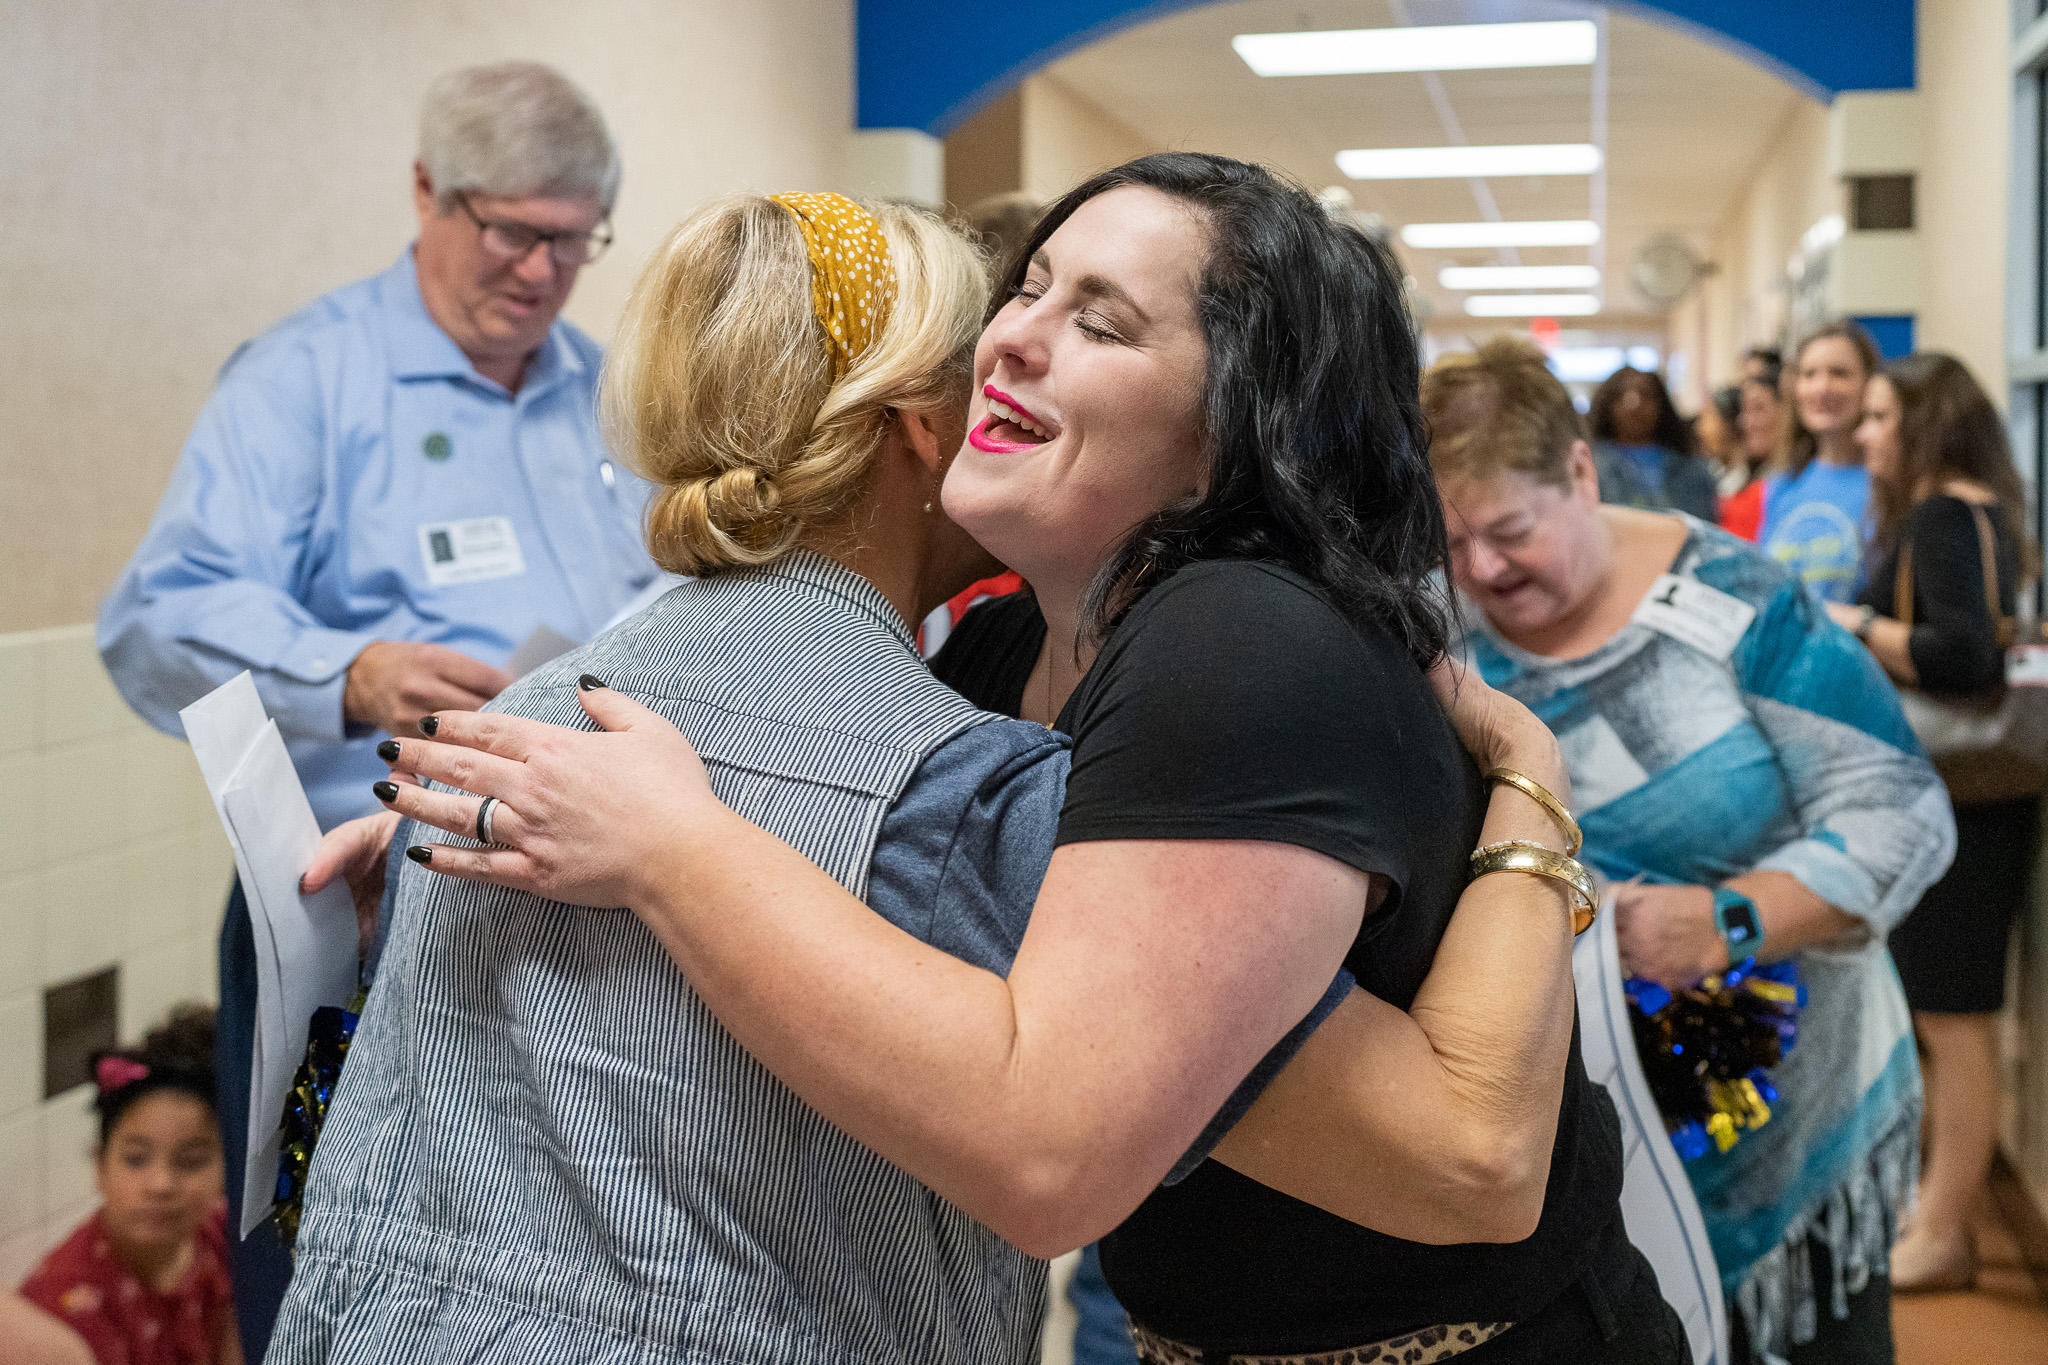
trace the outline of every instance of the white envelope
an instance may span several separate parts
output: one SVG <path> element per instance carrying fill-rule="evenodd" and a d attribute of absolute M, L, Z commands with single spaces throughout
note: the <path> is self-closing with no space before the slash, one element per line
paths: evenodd
<path fill-rule="evenodd" d="M 348 1006 L 356 989 L 358 942 L 353 906 L 345 886 L 338 883 L 314 897 L 298 892 L 298 879 L 320 840 L 320 831 L 277 727 L 264 712 L 251 676 L 245 672 L 180 713 L 231 846 L 250 914 L 258 968 L 258 996 L 249 1085 L 248 1137 L 240 1233 L 244 1236 L 267 1216 L 274 1204 L 279 1154 L 278 1125 L 292 1078 L 304 1054 L 311 1014 L 322 1005 Z"/>

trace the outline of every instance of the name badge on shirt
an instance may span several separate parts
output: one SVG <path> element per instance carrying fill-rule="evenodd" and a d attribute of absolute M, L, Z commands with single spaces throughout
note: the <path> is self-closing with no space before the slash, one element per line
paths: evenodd
<path fill-rule="evenodd" d="M 494 516 L 419 525 L 418 534 L 424 566 L 429 582 L 436 587 L 478 582 L 522 574 L 526 569 L 511 519 Z"/>
<path fill-rule="evenodd" d="M 1631 619 L 1697 649 L 1720 662 L 1725 662 L 1757 614 L 1754 606 L 1695 579 L 1667 573 L 1659 576 Z"/>

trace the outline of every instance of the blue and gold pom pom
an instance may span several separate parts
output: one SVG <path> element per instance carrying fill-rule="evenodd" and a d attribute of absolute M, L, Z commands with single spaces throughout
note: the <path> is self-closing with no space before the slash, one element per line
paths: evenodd
<path fill-rule="evenodd" d="M 274 1220 L 287 1251 L 293 1249 L 301 1218 L 306 1182 L 314 1149 L 359 1020 L 359 1014 L 328 1005 L 315 1010 L 310 1022 L 306 1052 L 287 1095 L 281 1122 L 281 1143 Z"/>
<path fill-rule="evenodd" d="M 1633 979 L 1625 983 L 1633 1030 L 1646 1079 L 1679 1155 L 1692 1160 L 1712 1150 L 1727 1152 L 1747 1133 L 1768 1123 L 1777 1094 L 1768 1074 L 1796 1044 L 1799 1014 L 1806 992 L 1791 961 L 1759 966 L 1750 958 L 1738 966 L 1675 994 L 1649 981 Z"/>

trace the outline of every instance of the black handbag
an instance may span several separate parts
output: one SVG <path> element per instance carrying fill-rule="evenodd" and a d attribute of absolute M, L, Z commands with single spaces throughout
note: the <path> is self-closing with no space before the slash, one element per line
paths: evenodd
<path fill-rule="evenodd" d="M 2048 686 L 2034 680 L 2042 674 L 2028 654 L 2044 648 L 2038 639 L 2016 644 L 2015 621 L 2001 612 L 1996 563 L 1996 542 L 1989 516 L 1981 505 L 1970 503 L 1978 534 L 1986 600 L 2000 646 L 2006 650 L 2005 680 L 1975 697 L 1937 697 L 1914 688 L 1899 688 L 1905 717 L 1948 787 L 1953 803 L 1968 804 L 2020 798 L 2048 791 Z M 1901 547 L 1897 572 L 1895 602 L 1901 622 L 1911 627 L 1913 615 L 1911 542 Z"/>

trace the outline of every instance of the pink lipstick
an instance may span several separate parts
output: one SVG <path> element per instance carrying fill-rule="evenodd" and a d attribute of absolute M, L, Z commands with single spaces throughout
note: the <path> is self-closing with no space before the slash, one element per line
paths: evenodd
<path fill-rule="evenodd" d="M 967 439 L 969 444 L 983 452 L 1007 454 L 1036 449 L 1043 442 L 1008 442 L 999 440 L 989 435 L 987 428 L 999 420 L 991 415 L 969 432 Z"/>
<path fill-rule="evenodd" d="M 1052 440 L 1058 433 L 1009 395 L 988 383 L 982 391 L 990 413 L 969 434 L 967 441 L 977 449 L 993 453 L 1014 453 L 1035 448 Z M 993 429 L 999 426 L 1028 434 L 1038 439 L 1021 441 L 1004 440 L 993 434 Z"/>

